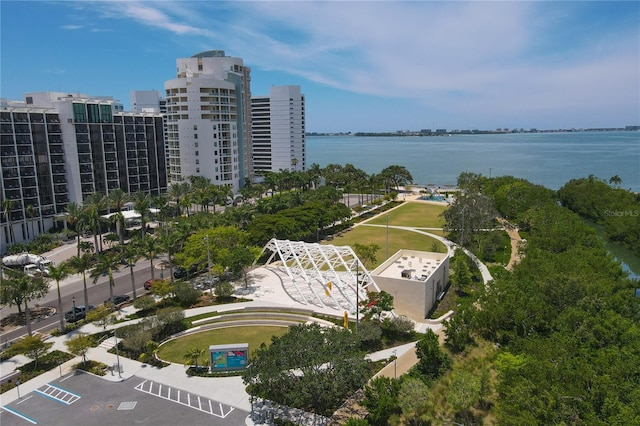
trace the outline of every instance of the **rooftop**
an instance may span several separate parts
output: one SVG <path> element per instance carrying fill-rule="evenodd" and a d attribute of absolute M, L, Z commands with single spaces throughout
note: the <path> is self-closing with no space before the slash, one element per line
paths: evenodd
<path fill-rule="evenodd" d="M 396 279 L 407 279 L 419 281 L 426 281 L 429 277 L 440 265 L 449 256 L 445 253 L 440 253 L 410 250 L 399 250 L 371 273 L 372 276 L 376 276 Z"/>

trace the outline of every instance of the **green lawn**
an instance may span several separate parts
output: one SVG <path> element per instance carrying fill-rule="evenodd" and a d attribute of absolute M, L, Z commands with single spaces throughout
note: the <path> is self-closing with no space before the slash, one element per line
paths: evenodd
<path fill-rule="evenodd" d="M 382 263 L 387 259 L 387 251 L 386 246 L 387 236 L 387 232 L 386 228 L 380 227 L 372 227 L 364 225 L 360 225 L 347 232 L 340 236 L 336 236 L 333 240 L 324 243 L 339 246 L 349 246 L 353 247 L 355 243 L 367 245 L 374 243 L 380 247 L 376 255 L 377 261 L 375 265 L 366 265 L 370 271 Z M 425 251 L 433 251 L 436 246 L 438 252 L 446 252 L 446 247 L 439 241 L 431 237 L 425 235 L 410 231 L 395 229 L 389 229 L 389 240 L 388 251 L 390 257 L 400 249 L 407 249 Z"/>
<path fill-rule="evenodd" d="M 260 326 L 243 326 L 241 327 L 232 327 L 212 330 L 195 333 L 170 341 L 161 346 L 158 352 L 158 356 L 163 360 L 175 363 L 184 363 L 184 356 L 187 351 L 193 348 L 200 348 L 205 350 L 205 354 L 209 354 L 209 345 L 241 343 L 249 343 L 250 358 L 253 357 L 253 352 L 263 343 L 270 344 L 272 336 L 279 336 L 283 335 L 288 331 L 288 327 Z"/>
<path fill-rule="evenodd" d="M 394 210 L 380 215 L 365 223 L 380 225 L 386 225 L 387 221 L 387 216 L 389 216 L 389 225 L 394 226 L 407 226 L 425 228 L 442 228 L 444 225 L 444 221 L 440 214 L 446 210 L 447 206 L 426 203 L 412 202 L 407 202 Z"/>

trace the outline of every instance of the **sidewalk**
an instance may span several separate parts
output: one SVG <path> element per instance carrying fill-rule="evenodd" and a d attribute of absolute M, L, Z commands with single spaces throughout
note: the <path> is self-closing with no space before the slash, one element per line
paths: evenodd
<path fill-rule="evenodd" d="M 172 364 L 163 368 L 159 368 L 108 352 L 108 347 L 104 343 L 100 346 L 90 349 L 87 354 L 87 359 L 101 362 L 109 366 L 117 366 L 119 360 L 121 373 L 115 367 L 113 372 L 108 372 L 102 379 L 115 382 L 129 380 L 133 377 L 155 381 L 218 401 L 246 411 L 251 411 L 251 402 L 240 377 L 205 378 L 186 375 L 186 367 L 181 364 Z M 18 399 L 18 392 L 23 396 L 62 376 L 74 373 L 73 365 L 83 361 L 81 357 L 76 357 L 47 372 L 0 395 L 0 405 L 5 405 Z M 272 291 L 264 292 L 260 300 L 229 305 L 217 305 L 185 310 L 185 317 L 191 317 L 202 313 L 242 308 L 249 305 L 262 306 L 280 306 L 284 307 L 294 305 L 282 299 L 282 294 Z M 415 357 L 414 342 L 374 353 L 367 356 L 372 360 L 390 359 L 395 353 L 398 358 L 395 364 L 397 375 L 404 374 L 414 363 L 412 358 Z M 91 334 L 103 331 L 103 329 L 93 324 L 87 324 L 72 332 L 62 336 L 52 337 L 46 340 L 54 343 L 52 349 L 68 352 L 65 342 L 80 333 Z M 17 368 L 31 360 L 23 356 L 16 356 L 1 364 L 3 374 L 10 372 L 9 368 Z M 133 320 L 107 326 L 109 331 L 140 321 Z M 136 310 L 131 305 L 120 310 L 122 318 Z M 392 377 L 394 364 L 393 362 L 383 369 L 385 375 Z M 260 406 L 265 410 L 272 410 L 268 405 Z M 109 337 L 105 342 L 113 341 L 114 337 Z M 270 282 L 272 289 L 275 283 Z M 303 306 L 296 303 L 296 307 Z"/>

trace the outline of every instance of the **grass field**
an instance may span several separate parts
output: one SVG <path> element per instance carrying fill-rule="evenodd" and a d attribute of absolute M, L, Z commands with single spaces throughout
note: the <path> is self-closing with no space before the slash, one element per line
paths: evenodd
<path fill-rule="evenodd" d="M 386 250 L 387 233 L 386 228 L 380 227 L 371 227 L 362 225 L 356 227 L 340 236 L 336 236 L 333 240 L 325 243 L 340 246 L 349 246 L 353 247 L 355 243 L 367 245 L 374 243 L 381 247 L 376 254 L 377 261 L 375 265 L 366 265 L 368 269 L 372 270 L 387 259 L 387 248 Z M 446 247 L 439 241 L 431 237 L 425 235 L 410 231 L 395 229 L 389 229 L 389 238 L 388 253 L 390 257 L 400 249 L 410 249 L 414 250 L 446 252 Z"/>
<path fill-rule="evenodd" d="M 249 343 L 250 359 L 253 355 L 253 352 L 263 343 L 270 344 L 272 336 L 279 336 L 283 335 L 288 331 L 288 327 L 260 326 L 245 326 L 243 327 L 231 327 L 200 332 L 184 336 L 168 342 L 161 346 L 158 352 L 158 356 L 163 360 L 175 363 L 184 363 L 184 356 L 187 351 L 193 348 L 200 348 L 205 350 L 205 354 L 209 354 L 209 345 L 241 343 Z"/>
<path fill-rule="evenodd" d="M 368 221 L 367 223 L 379 225 L 386 225 L 387 221 L 387 214 L 389 217 L 389 226 L 407 226 L 423 228 L 442 228 L 444 225 L 444 219 L 440 216 L 447 208 L 447 206 L 427 203 L 412 202 L 408 202 L 387 213 L 384 213 Z"/>

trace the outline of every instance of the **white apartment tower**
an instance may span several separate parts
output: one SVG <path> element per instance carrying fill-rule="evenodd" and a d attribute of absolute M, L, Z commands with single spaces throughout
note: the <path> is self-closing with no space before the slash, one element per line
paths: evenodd
<path fill-rule="evenodd" d="M 250 68 L 244 66 L 242 59 L 225 56 L 224 51 L 216 50 L 199 53 L 189 58 L 177 58 L 177 78 L 165 82 L 165 87 L 167 110 L 167 134 L 170 183 L 185 181 L 190 176 L 202 176 L 210 179 L 214 185 L 230 185 L 235 193 L 240 188 L 246 178 L 252 176 Z"/>
<path fill-rule="evenodd" d="M 253 152 L 252 159 L 255 173 L 268 171 L 277 172 L 282 170 L 301 171 L 306 170 L 305 135 L 305 100 L 299 86 L 271 86 L 269 96 L 257 96 L 251 98 L 252 112 L 252 138 Z"/>
<path fill-rule="evenodd" d="M 51 227 L 57 216 L 64 213 L 69 202 L 81 204 L 90 195 L 96 193 L 107 194 L 118 187 L 128 193 L 140 191 L 155 195 L 167 191 L 167 181 L 164 142 L 163 115 L 156 113 L 134 113 L 122 111 L 122 105 L 111 97 L 100 97 L 60 92 L 35 92 L 26 94 L 24 102 L 3 100 L 0 104 L 0 201 L 10 200 L 11 207 L 0 213 L 0 253 L 11 243 L 31 240 Z"/>

